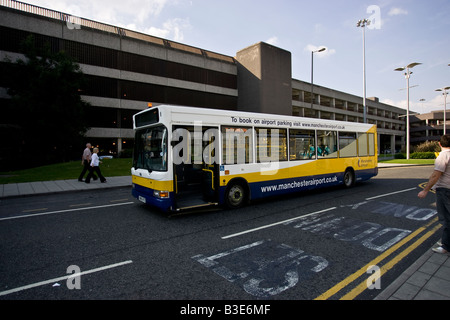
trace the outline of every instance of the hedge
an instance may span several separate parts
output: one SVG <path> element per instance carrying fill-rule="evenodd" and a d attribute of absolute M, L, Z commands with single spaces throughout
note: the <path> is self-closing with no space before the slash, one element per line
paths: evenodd
<path fill-rule="evenodd" d="M 415 152 L 410 154 L 410 159 L 435 159 L 436 157 L 435 152 Z M 398 153 L 394 155 L 395 160 L 396 159 L 406 159 L 406 155 L 403 153 Z"/>
<path fill-rule="evenodd" d="M 436 159 L 435 152 L 414 152 L 416 153 L 412 153 L 410 156 L 411 159 Z"/>

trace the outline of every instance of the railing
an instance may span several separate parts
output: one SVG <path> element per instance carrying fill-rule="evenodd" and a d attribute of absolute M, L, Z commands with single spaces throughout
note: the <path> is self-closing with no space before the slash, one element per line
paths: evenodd
<path fill-rule="evenodd" d="M 62 13 L 52 10 L 43 8 L 29 4 L 24 3 L 16 1 L 8 0 L 0 0 L 0 5 L 3 6 L 14 9 L 26 12 L 43 16 L 55 19 L 62 20 Z"/>
<path fill-rule="evenodd" d="M 0 0 L 0 6 L 9 8 L 45 17 L 61 21 L 68 24 L 68 26 L 74 27 L 79 26 L 116 34 L 123 37 L 127 37 L 137 39 L 171 48 L 204 56 L 210 58 L 228 62 L 231 63 L 236 63 L 233 57 L 228 56 L 201 49 L 187 45 L 164 39 L 138 32 L 121 28 L 106 24 L 83 18 L 75 17 L 71 15 L 64 13 L 21 2 L 12 0 Z"/>

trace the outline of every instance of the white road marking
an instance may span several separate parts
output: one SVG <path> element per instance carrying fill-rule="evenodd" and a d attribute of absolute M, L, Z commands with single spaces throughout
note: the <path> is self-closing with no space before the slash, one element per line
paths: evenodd
<path fill-rule="evenodd" d="M 135 202 L 124 202 L 126 203 L 113 204 L 98 206 L 79 208 L 70 209 L 39 213 L 25 215 L 15 216 L 10 217 L 0 218 L 0 221 L 16 219 L 32 217 L 54 214 L 59 213 L 73 212 L 75 211 L 90 210 L 104 208 L 118 206 L 133 204 Z"/>
<path fill-rule="evenodd" d="M 308 214 L 301 216 L 274 223 L 255 228 L 247 230 L 237 233 L 225 236 L 222 237 L 223 240 L 238 236 L 256 231 L 274 226 L 281 224 L 283 224 L 294 220 L 306 217 L 312 215 L 329 211 L 336 209 L 338 207 L 333 207 L 326 209 Z M 368 198 L 365 200 L 370 200 L 387 196 L 414 190 L 417 188 L 416 187 L 394 192 L 389 193 L 376 196 Z"/>
<path fill-rule="evenodd" d="M 252 295 L 261 298 L 265 298 L 277 295 L 295 286 L 302 279 L 306 279 L 326 268 L 329 264 L 327 260 L 319 256 L 312 256 L 297 248 L 284 244 L 279 244 L 270 240 L 263 240 L 210 256 L 205 256 L 201 254 L 191 257 L 198 262 L 218 275 L 242 288 L 243 290 Z M 235 255 L 231 258 L 220 260 L 230 255 Z"/>
<path fill-rule="evenodd" d="M 49 284 L 68 279 L 68 278 L 72 278 L 75 276 L 80 276 L 101 271 L 113 268 L 132 263 L 134 261 L 130 260 L 127 260 L 129 261 L 126 261 L 101 267 L 94 269 L 89 270 L 74 274 L 69 274 L 69 275 L 51 279 L 39 282 L 24 286 L 4 291 L 0 292 L 0 296 L 6 295 L 17 292 Z"/>
<path fill-rule="evenodd" d="M 312 215 L 329 211 L 336 209 L 338 207 L 333 207 L 326 209 L 315 212 L 308 214 L 285 220 L 278 222 L 251 229 L 237 233 L 222 237 L 222 239 L 227 239 L 238 236 L 256 231 L 274 226 L 281 224 L 282 224 L 296 220 L 302 218 Z"/>
<path fill-rule="evenodd" d="M 412 188 L 411 188 L 403 190 L 398 191 L 385 194 L 383 194 L 381 195 L 368 198 L 366 198 L 366 200 L 370 200 L 383 197 L 395 194 L 411 191 L 417 189 L 416 187 Z"/>

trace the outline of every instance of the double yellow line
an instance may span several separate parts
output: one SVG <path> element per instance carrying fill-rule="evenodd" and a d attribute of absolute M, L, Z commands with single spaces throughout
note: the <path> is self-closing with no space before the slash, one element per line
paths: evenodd
<path fill-rule="evenodd" d="M 427 232 L 417 240 L 395 256 L 381 267 L 380 268 L 379 276 L 381 277 L 421 244 L 436 232 L 441 226 L 439 224 L 433 227 L 430 231 L 426 232 L 428 228 L 438 221 L 437 217 L 424 226 L 418 229 L 376 258 L 363 267 L 334 286 L 327 291 L 314 299 L 317 300 L 326 300 L 335 295 L 340 291 L 348 286 L 353 282 L 366 273 L 371 266 L 380 264 L 384 260 L 386 259 L 396 251 L 422 233 Z M 340 298 L 340 300 L 352 300 L 368 288 L 367 279 L 365 279 L 349 292 Z"/>

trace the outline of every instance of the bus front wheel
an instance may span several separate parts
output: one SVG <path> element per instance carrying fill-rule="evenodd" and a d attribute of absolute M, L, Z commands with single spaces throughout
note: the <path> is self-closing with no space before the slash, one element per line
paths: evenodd
<path fill-rule="evenodd" d="M 344 186 L 348 188 L 354 186 L 355 182 L 355 174 L 353 170 L 351 169 L 347 169 L 344 174 L 343 183 L 344 181 Z"/>
<path fill-rule="evenodd" d="M 245 187 L 240 183 L 234 183 L 228 187 L 226 193 L 225 202 L 226 200 L 226 206 L 231 209 L 234 209 L 242 207 L 245 202 L 247 196 Z"/>

